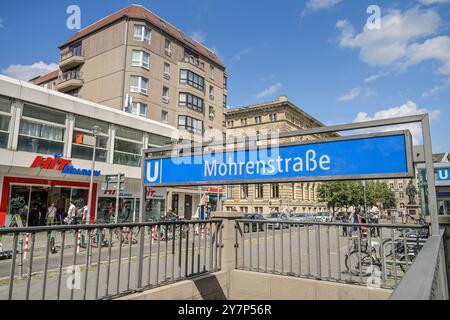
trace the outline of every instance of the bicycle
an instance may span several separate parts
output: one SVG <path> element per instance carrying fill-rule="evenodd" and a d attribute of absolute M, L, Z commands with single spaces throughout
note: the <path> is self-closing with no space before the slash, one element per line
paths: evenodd
<path fill-rule="evenodd" d="M 382 269 L 384 260 L 385 265 L 395 265 L 399 267 L 404 274 L 407 270 L 407 266 L 412 264 L 421 248 L 420 244 L 408 242 L 407 239 L 401 237 L 397 238 L 393 241 L 392 239 L 385 239 L 381 245 L 383 249 L 384 256 L 382 260 L 380 249 L 376 251 L 380 244 L 376 241 L 372 241 L 371 246 L 371 252 L 369 252 L 369 245 L 367 237 L 362 239 L 360 249 L 358 247 L 354 247 L 345 257 L 345 264 L 347 271 L 351 271 L 352 274 L 358 276 L 369 276 L 374 265 Z"/>

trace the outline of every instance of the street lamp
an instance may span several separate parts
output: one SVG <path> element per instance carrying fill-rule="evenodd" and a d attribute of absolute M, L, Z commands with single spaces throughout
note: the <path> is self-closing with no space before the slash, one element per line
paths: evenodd
<path fill-rule="evenodd" d="M 89 189 L 88 200 L 88 208 L 86 220 L 86 224 L 90 224 L 90 217 L 92 202 L 93 181 L 95 167 L 96 153 L 97 137 L 101 132 L 101 128 L 98 126 L 93 126 L 91 130 L 94 138 L 94 143 L 92 161 Z"/>

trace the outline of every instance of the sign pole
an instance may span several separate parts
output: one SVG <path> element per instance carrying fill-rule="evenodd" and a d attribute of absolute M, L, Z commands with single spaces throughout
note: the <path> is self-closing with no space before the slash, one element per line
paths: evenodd
<path fill-rule="evenodd" d="M 118 223 L 119 205 L 120 192 L 121 178 L 122 174 L 120 173 L 119 172 L 117 176 L 116 193 L 116 198 L 115 215 L 115 221 L 116 225 Z"/>

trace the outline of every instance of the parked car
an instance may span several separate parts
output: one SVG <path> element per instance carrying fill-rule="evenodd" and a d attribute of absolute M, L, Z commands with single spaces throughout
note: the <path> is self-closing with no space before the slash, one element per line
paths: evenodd
<path fill-rule="evenodd" d="M 288 215 L 284 213 L 272 213 L 265 219 L 274 223 L 268 223 L 267 226 L 270 229 L 280 229 L 282 224 L 283 228 L 288 228 L 289 226 L 287 223 L 283 224 L 278 222 L 283 221 L 288 221 L 289 219 Z"/>
<path fill-rule="evenodd" d="M 299 222 L 300 227 L 301 226 L 304 224 L 301 224 L 307 222 L 311 222 L 314 220 L 312 216 L 307 214 L 308 213 L 297 213 L 289 219 L 293 221 Z M 297 226 L 297 224 L 292 224 L 293 226 Z"/>
<path fill-rule="evenodd" d="M 264 216 L 262 214 L 254 213 L 246 213 L 248 214 L 244 214 L 244 219 L 249 220 L 265 220 Z M 254 222 L 256 223 L 251 223 L 252 228 L 252 232 L 263 231 L 264 231 L 264 223 L 258 223 Z M 250 223 L 244 223 L 244 233 L 248 233 L 250 229 Z"/>
<path fill-rule="evenodd" d="M 351 213 L 345 212 L 338 212 L 335 217 L 335 218 L 337 222 L 341 222 L 343 223 L 348 222 L 348 221 L 350 214 Z"/>
<path fill-rule="evenodd" d="M 318 214 L 314 216 L 314 221 L 319 222 L 331 222 L 332 220 L 332 216 L 330 212 L 319 212 Z"/>

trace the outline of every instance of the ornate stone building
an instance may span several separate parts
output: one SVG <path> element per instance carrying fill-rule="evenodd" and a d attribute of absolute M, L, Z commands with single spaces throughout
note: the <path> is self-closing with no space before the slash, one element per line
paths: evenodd
<path fill-rule="evenodd" d="M 281 211 L 311 214 L 327 210 L 325 203 L 319 201 L 318 192 L 319 183 L 313 182 L 306 183 L 282 183 L 226 186 L 225 199 L 223 206 L 224 210 L 268 214 L 273 211 Z M 323 124 L 290 102 L 286 96 L 282 96 L 277 100 L 228 110 L 226 118 L 227 132 L 227 137 L 257 136 L 266 132 L 269 136 L 272 131 L 285 132 L 323 126 Z M 293 139 L 281 139 L 280 142 L 315 140 L 338 136 L 334 134 L 321 134 L 309 136 L 297 137 Z"/>

